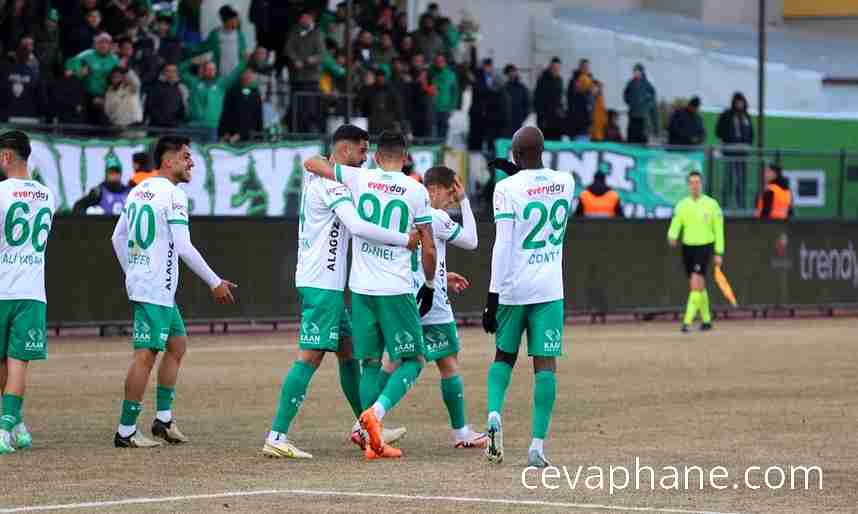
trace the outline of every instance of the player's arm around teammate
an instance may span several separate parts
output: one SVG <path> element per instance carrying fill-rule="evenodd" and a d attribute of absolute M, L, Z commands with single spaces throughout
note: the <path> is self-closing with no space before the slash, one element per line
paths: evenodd
<path fill-rule="evenodd" d="M 114 437 L 114 446 L 124 448 L 154 447 L 162 444 L 140 435 L 136 425 L 149 376 L 159 353 L 164 352 L 158 370 L 156 397 L 156 415 L 152 425 L 152 435 L 171 444 L 187 442 L 188 438 L 180 431 L 172 415 L 172 407 L 179 370 L 187 347 L 186 329 L 175 299 L 179 276 L 179 259 L 208 284 L 217 303 L 226 304 L 235 302 L 231 289 L 237 286 L 219 277 L 209 266 L 191 242 L 187 196 L 177 185 L 191 181 L 192 163 L 188 138 L 169 136 L 160 139 L 155 146 L 155 160 L 159 175 L 140 184 L 132 190 L 112 236 L 113 247 L 126 277 L 126 285 L 133 312 L 133 359 L 126 378 L 124 398 L 118 429 Z"/>
<path fill-rule="evenodd" d="M 5 225 L 5 235 L 0 242 L 0 251 L 3 257 L 0 267 L 0 362 L 0 393 L 2 397 L 2 416 L 0 420 L 0 455 L 32 447 L 32 438 L 23 421 L 23 407 L 29 362 L 47 359 L 45 273 L 45 252 L 56 205 L 55 197 L 48 188 L 30 178 L 26 163 L 32 150 L 28 136 L 19 130 L 0 134 L 0 169 L 8 178 L 0 184 L 0 217 Z"/>
<path fill-rule="evenodd" d="M 668 241 L 671 247 L 681 246 L 684 268 L 689 280 L 689 295 L 681 329 L 683 333 L 688 331 L 699 311 L 702 321 L 701 330 L 708 330 L 712 328 L 710 307 L 705 278 L 710 262 L 714 260 L 715 265 L 721 267 L 725 248 L 723 215 L 717 201 L 702 193 L 702 175 L 696 171 L 689 174 L 688 179 L 689 196 L 680 201 L 675 208 L 668 233 Z"/>

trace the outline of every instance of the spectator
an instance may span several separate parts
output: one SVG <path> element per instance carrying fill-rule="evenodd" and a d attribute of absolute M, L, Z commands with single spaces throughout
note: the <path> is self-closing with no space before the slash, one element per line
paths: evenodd
<path fill-rule="evenodd" d="M 246 60 L 243 59 L 238 66 L 230 75 L 218 77 L 215 64 L 209 61 L 199 67 L 199 77 L 190 73 L 191 60 L 185 61 L 179 67 L 180 76 L 182 81 L 187 87 L 189 91 L 189 126 L 204 129 L 209 143 L 217 140 L 217 132 L 223 111 L 225 97 L 227 92 L 238 80 L 246 65 Z"/>
<path fill-rule="evenodd" d="M 256 71 L 251 65 L 244 69 L 241 75 L 239 84 L 230 89 L 225 99 L 223 115 L 220 121 L 219 132 L 221 139 L 231 143 L 251 140 L 254 132 L 261 132 L 263 128 L 263 116 L 262 99 L 256 81 Z"/>
<path fill-rule="evenodd" d="M 19 42 L 13 60 L 18 63 L 25 65 L 31 69 L 36 75 L 38 78 L 40 71 L 40 63 L 34 52 L 35 50 L 35 43 L 33 37 L 29 35 L 24 35 Z"/>
<path fill-rule="evenodd" d="M 154 167 L 152 159 L 149 153 L 145 152 L 139 152 L 132 155 L 132 163 L 134 172 L 128 184 L 129 189 L 134 187 L 147 179 L 158 175 Z"/>
<path fill-rule="evenodd" d="M 400 57 L 406 62 L 411 62 L 415 54 L 419 52 L 415 45 L 414 39 L 411 35 L 407 35 L 402 38 L 400 43 L 398 47 L 398 52 Z"/>
<path fill-rule="evenodd" d="M 736 92 L 732 98 L 731 108 L 721 114 L 717 123 L 716 132 L 717 136 L 725 147 L 723 152 L 726 159 L 726 168 L 723 178 L 722 190 L 724 195 L 723 202 L 725 207 L 731 205 L 731 201 L 735 198 L 737 207 L 742 208 L 745 202 L 746 166 L 745 159 L 747 155 L 746 148 L 754 144 L 754 131 L 752 122 L 747 110 L 747 101 L 742 93 Z"/>
<path fill-rule="evenodd" d="M 432 136 L 434 113 L 437 91 L 434 85 L 430 82 L 429 73 L 425 67 L 415 71 L 415 76 L 413 80 L 408 75 L 405 85 L 406 110 L 411 127 L 413 138 L 428 138 Z M 394 64 L 394 77 L 401 76 L 401 72 L 395 71 L 398 65 Z"/>
<path fill-rule="evenodd" d="M 143 122 L 143 110 L 140 95 L 140 80 L 133 71 L 121 66 L 117 66 L 111 72 L 109 78 L 109 85 L 105 94 L 104 111 L 112 125 L 124 127 Z"/>
<path fill-rule="evenodd" d="M 338 49 L 334 40 L 328 37 L 325 42 L 327 51 L 323 55 L 321 68 L 320 89 L 321 93 L 330 94 L 337 92 L 341 92 L 338 86 L 339 80 L 345 77 L 346 73 L 344 55 L 341 64 L 339 60 L 341 53 Z"/>
<path fill-rule="evenodd" d="M 98 125 L 108 124 L 104 112 L 104 96 L 108 85 L 107 80 L 111 70 L 119 64 L 118 58 L 111 52 L 112 46 L 112 37 L 106 33 L 101 33 L 95 39 L 95 48 L 87 50 L 68 60 L 66 64 L 66 69 L 71 71 L 77 76 L 83 80 L 88 96 L 87 115 L 90 123 Z"/>
<path fill-rule="evenodd" d="M 82 124 L 87 122 L 87 95 L 84 83 L 70 70 L 64 70 L 62 66 L 58 66 L 54 74 L 60 77 L 50 84 L 47 104 L 50 106 L 48 121 L 55 120 L 60 123 L 71 124 Z"/>
<path fill-rule="evenodd" d="M 36 26 L 41 17 L 37 6 L 37 2 L 25 0 L 7 0 L 7 2 L 0 2 L 0 49 L 10 52 L 17 48 L 22 37 L 28 34 L 32 28 Z M 40 14 L 44 16 L 44 11 Z"/>
<path fill-rule="evenodd" d="M 756 208 L 756 217 L 760 219 L 779 220 L 785 220 L 791 218 L 793 214 L 792 196 L 790 190 L 788 180 L 783 177 L 782 167 L 772 164 L 767 167 L 764 173 L 764 177 L 766 185 L 766 189 L 758 196 Z"/>
<path fill-rule="evenodd" d="M 564 117 L 563 104 L 563 81 L 561 75 L 561 60 L 555 56 L 549 65 L 539 77 L 534 95 L 534 104 L 537 115 L 537 125 L 542 131 L 546 140 L 560 140 L 564 134 L 563 125 Z"/>
<path fill-rule="evenodd" d="M 202 38 L 201 27 L 201 20 L 202 0 L 180 0 L 178 8 L 178 24 L 176 32 L 179 39 L 190 45 L 196 44 L 200 42 Z M 279 4 L 283 2 L 275 2 Z"/>
<path fill-rule="evenodd" d="M 10 62 L 0 62 L 0 106 L 0 121 L 7 122 L 10 117 L 21 118 L 38 119 L 42 112 L 41 101 L 42 93 L 38 67 L 34 67 L 30 64 L 32 55 L 32 38 L 24 37 L 19 44 L 15 59 Z"/>
<path fill-rule="evenodd" d="M 63 46 L 66 51 L 66 56 L 75 56 L 91 48 L 96 36 L 102 33 L 101 26 L 102 20 L 100 12 L 96 9 L 92 9 L 85 14 L 85 24 L 73 26 L 70 30 L 69 41 Z"/>
<path fill-rule="evenodd" d="M 156 23 L 155 46 L 160 65 L 168 64 L 178 64 L 181 59 L 183 48 L 182 42 L 172 34 L 172 27 L 173 21 L 171 16 L 164 14 L 159 14 Z"/>
<path fill-rule="evenodd" d="M 217 65 L 218 75 L 222 77 L 230 75 L 233 71 L 239 67 L 240 63 L 247 56 L 247 48 L 245 36 L 240 29 L 240 20 L 238 12 L 229 5 L 224 5 L 218 11 L 222 26 L 211 31 L 205 42 L 190 49 L 190 55 L 194 56 L 211 51 L 213 62 Z"/>
<path fill-rule="evenodd" d="M 135 71 L 143 84 L 147 84 L 156 81 L 162 66 L 156 52 L 155 37 L 147 32 L 142 31 L 137 23 L 129 23 L 124 36 L 119 39 L 121 57 L 127 55 L 125 66 Z M 126 48 L 122 49 L 124 44 Z"/>
<path fill-rule="evenodd" d="M 451 21 L 449 18 L 440 18 L 438 21 L 438 31 L 444 43 L 444 52 L 450 62 L 455 62 L 456 54 L 461 38 L 461 34 L 455 25 Z"/>
<path fill-rule="evenodd" d="M 58 2 L 52 2 L 52 7 L 57 9 L 59 17 L 58 21 L 59 25 L 60 36 L 64 53 L 64 60 L 69 58 L 92 46 L 94 33 L 90 33 L 84 41 L 80 41 L 81 34 L 80 31 L 87 26 L 86 18 L 88 13 L 97 8 L 97 0 L 80 0 L 76 3 L 72 1 Z"/>
<path fill-rule="evenodd" d="M 48 13 L 42 25 L 37 28 L 34 36 L 36 44 L 35 52 L 39 62 L 41 79 L 46 82 L 54 79 L 56 70 L 62 67 L 64 62 L 61 44 L 58 21 L 59 21 L 59 15 L 56 9 L 51 9 Z"/>
<path fill-rule="evenodd" d="M 335 15 L 333 23 L 329 27 L 328 35 L 336 42 L 338 48 L 344 48 L 347 43 L 346 38 L 347 7 L 345 2 L 339 2 L 336 7 Z M 353 18 L 349 23 L 349 29 L 353 35 L 358 31 L 357 24 Z"/>
<path fill-rule="evenodd" d="M 369 67 L 372 59 L 373 43 L 373 36 L 368 30 L 361 30 L 359 35 L 353 46 L 352 57 L 353 61 L 365 69 Z"/>
<path fill-rule="evenodd" d="M 150 86 L 146 95 L 145 114 L 149 125 L 157 127 L 168 127 L 173 128 L 178 127 L 184 123 L 187 113 L 187 99 L 188 95 L 186 86 L 180 83 L 177 64 L 166 64 L 163 68 L 158 81 Z"/>
<path fill-rule="evenodd" d="M 290 104 L 290 121 L 297 119 L 296 126 L 291 127 L 291 131 L 306 133 L 319 131 L 322 127 L 319 117 L 319 101 L 317 97 L 298 96 L 297 93 L 319 93 L 319 82 L 321 74 L 321 62 L 324 50 L 321 32 L 315 25 L 313 13 L 307 11 L 300 16 L 298 24 L 291 32 L 286 43 L 285 52 L 290 61 L 290 77 L 292 97 Z"/>
<path fill-rule="evenodd" d="M 116 39 L 124 33 L 128 22 L 132 17 L 136 19 L 136 15 L 133 10 L 132 0 L 109 0 L 103 3 L 104 7 L 102 8 L 103 22 L 103 29 Z"/>
<path fill-rule="evenodd" d="M 514 64 L 509 64 L 503 68 L 506 81 L 504 87 L 509 113 L 507 117 L 508 121 L 504 135 L 506 137 L 511 138 L 515 131 L 523 125 L 530 112 L 530 94 L 528 88 L 521 82 L 519 72 L 517 68 Z"/>
<path fill-rule="evenodd" d="M 452 112 L 457 109 L 459 93 L 458 80 L 455 73 L 447 66 L 446 59 L 443 54 L 439 54 L 434 57 L 434 62 L 429 72 L 430 83 L 436 88 L 435 107 L 435 115 L 433 137 L 441 139 L 446 144 L 449 127 L 449 119 Z"/>
<path fill-rule="evenodd" d="M 403 46 L 402 42 L 406 37 L 410 37 L 408 29 L 408 15 L 406 11 L 401 11 L 395 16 L 394 27 L 392 31 L 394 42 L 396 47 L 401 50 Z"/>
<path fill-rule="evenodd" d="M 605 173 L 601 171 L 597 171 L 594 175 L 593 183 L 581 193 L 578 205 L 575 212 L 575 217 L 600 218 L 609 218 L 624 217 L 624 213 L 622 207 L 619 195 L 606 184 L 606 177 Z"/>
<path fill-rule="evenodd" d="M 130 189 L 121 182 L 122 170 L 120 160 L 111 152 L 105 159 L 105 171 L 106 179 L 102 183 L 90 190 L 88 194 L 75 203 L 72 210 L 73 214 L 81 215 L 86 214 L 120 216 Z"/>
<path fill-rule="evenodd" d="M 357 103 L 362 112 L 368 119 L 368 132 L 373 135 L 378 134 L 384 131 L 404 132 L 405 119 L 402 106 L 402 101 L 397 91 L 387 84 L 384 73 L 378 70 L 366 71 L 364 85 L 358 96 Z"/>
<path fill-rule="evenodd" d="M 427 11 L 420 17 L 425 16 L 432 19 L 434 23 L 440 16 L 440 8 L 438 2 L 431 2 L 427 7 Z"/>
<path fill-rule="evenodd" d="M 276 103 L 277 83 L 277 79 L 276 70 L 269 60 L 269 52 L 264 46 L 257 46 L 252 55 L 250 64 L 256 72 L 256 81 L 263 103 L 269 102 Z"/>
<path fill-rule="evenodd" d="M 412 55 L 410 63 L 412 71 L 426 67 L 425 55 L 421 52 L 418 51 Z"/>
<path fill-rule="evenodd" d="M 619 124 L 619 113 L 615 110 L 611 109 L 607 111 L 607 116 L 608 122 L 605 131 L 605 141 L 608 142 L 623 143 L 624 139 Z"/>
<path fill-rule="evenodd" d="M 419 29 L 412 34 L 416 48 L 424 54 L 427 60 L 434 61 L 435 55 L 439 53 L 443 54 L 445 49 L 444 42 L 435 29 L 435 22 L 433 17 L 427 13 L 420 16 Z"/>
<path fill-rule="evenodd" d="M 472 101 L 469 113 L 469 122 L 468 145 L 470 151 L 485 151 L 493 156 L 494 152 L 494 141 L 502 136 L 507 123 L 506 116 L 507 112 L 503 86 L 501 81 L 494 71 L 492 59 L 488 58 L 483 60 L 480 68 L 474 70 L 474 79 L 472 87 Z M 476 54 L 474 51 L 473 58 L 474 69 L 476 62 Z"/>
<path fill-rule="evenodd" d="M 594 81 L 590 69 L 589 59 L 581 59 L 578 67 L 573 73 L 568 85 L 567 94 L 568 124 L 568 134 L 572 140 L 588 140 L 592 120 L 594 98 L 593 93 Z"/>
<path fill-rule="evenodd" d="M 606 138 L 606 133 L 609 123 L 609 114 L 606 108 L 604 96 L 604 91 L 602 83 L 596 79 L 593 85 L 592 93 L 593 97 L 593 105 L 592 120 L 589 132 L 590 139 L 594 141 L 604 141 Z"/>
<path fill-rule="evenodd" d="M 386 73 L 390 76 L 392 60 L 398 55 L 393 45 L 393 40 L 390 31 L 380 33 L 378 44 L 373 48 L 372 53 L 371 60 L 374 66 L 386 69 Z"/>
<path fill-rule="evenodd" d="M 702 118 L 699 114 L 700 102 L 699 97 L 693 97 L 689 102 L 685 108 L 675 110 L 670 117 L 668 129 L 669 135 L 668 145 L 685 146 L 695 146 L 702 145 L 705 140 L 706 134 Z"/>
<path fill-rule="evenodd" d="M 658 134 L 658 112 L 656 91 L 653 85 L 649 82 L 643 65 L 639 63 L 634 66 L 633 77 L 628 83 L 624 92 L 624 99 L 629 111 L 629 118 L 627 134 L 628 143 L 647 144 L 650 136 Z"/>

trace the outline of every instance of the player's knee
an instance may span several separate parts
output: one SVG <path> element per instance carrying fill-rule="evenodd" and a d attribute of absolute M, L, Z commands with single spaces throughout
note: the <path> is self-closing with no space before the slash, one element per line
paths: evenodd
<path fill-rule="evenodd" d="M 442 379 L 446 379 L 458 374 L 458 365 L 457 360 L 455 356 L 449 356 L 436 361 L 436 364 L 439 370 Z"/>
<path fill-rule="evenodd" d="M 147 350 L 140 350 L 135 352 L 134 357 L 134 363 L 139 366 L 145 367 L 147 369 L 151 369 L 154 365 L 156 360 L 157 354 L 155 351 Z"/>
<path fill-rule="evenodd" d="M 533 361 L 534 369 L 534 373 L 538 373 L 544 371 L 556 372 L 556 358 L 552 357 L 534 357 Z"/>
<path fill-rule="evenodd" d="M 418 375 L 422 371 L 425 361 L 420 357 L 412 357 L 410 358 L 402 358 L 402 367 L 407 366 L 414 369 Z"/>
<path fill-rule="evenodd" d="M 497 349 L 496 351 L 495 362 L 500 362 L 508 364 L 510 367 L 514 367 L 517 359 L 517 353 L 510 353 Z"/>
<path fill-rule="evenodd" d="M 322 362 L 324 357 L 324 352 L 316 350 L 305 350 L 300 353 L 299 359 L 303 362 L 309 365 L 315 369 L 318 369 Z"/>
<path fill-rule="evenodd" d="M 349 336 L 341 338 L 338 351 L 336 353 L 338 360 L 343 361 L 348 361 L 354 359 L 352 340 Z"/>

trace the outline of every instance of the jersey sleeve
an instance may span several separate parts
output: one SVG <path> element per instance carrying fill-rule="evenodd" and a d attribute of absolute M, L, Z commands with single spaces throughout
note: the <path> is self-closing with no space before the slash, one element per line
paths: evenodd
<path fill-rule="evenodd" d="M 334 166 L 335 174 L 335 180 L 345 186 L 352 191 L 358 190 L 358 178 L 362 170 L 359 168 L 345 165 L 337 164 Z"/>
<path fill-rule="evenodd" d="M 495 222 L 502 220 L 515 220 L 515 215 L 511 199 L 508 193 L 502 184 L 498 184 L 495 189 L 493 197 L 493 209 Z"/>
<path fill-rule="evenodd" d="M 321 180 L 317 186 L 321 192 L 322 199 L 328 209 L 333 210 L 338 206 L 345 202 L 354 202 L 350 188 L 344 184 L 328 180 Z"/>
<path fill-rule="evenodd" d="M 418 188 L 419 194 L 417 201 L 414 223 L 417 225 L 422 224 L 429 224 L 433 222 L 433 218 L 431 208 L 428 192 L 425 187 L 420 184 L 417 185 L 421 186 Z"/>
<path fill-rule="evenodd" d="M 682 217 L 683 215 L 683 208 L 684 202 L 681 202 L 675 207 L 667 236 L 669 240 L 678 240 L 683 223 Z"/>
<path fill-rule="evenodd" d="M 167 209 L 167 220 L 168 224 L 176 224 L 189 225 L 189 216 L 188 199 L 186 193 L 180 189 L 176 188 L 172 193 L 170 201 L 170 204 Z"/>
<path fill-rule="evenodd" d="M 719 204 L 713 200 L 712 204 L 713 214 L 712 221 L 714 236 L 714 251 L 716 255 L 723 255 L 725 251 L 724 224 L 723 214 Z"/>
<path fill-rule="evenodd" d="M 449 216 L 449 214 L 443 211 L 433 211 L 433 232 L 435 237 L 440 240 L 447 241 L 451 241 L 457 238 L 462 231 L 462 227 Z"/>

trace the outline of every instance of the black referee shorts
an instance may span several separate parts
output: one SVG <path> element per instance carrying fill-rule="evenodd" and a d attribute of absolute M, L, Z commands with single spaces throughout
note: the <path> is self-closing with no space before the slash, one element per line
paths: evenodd
<path fill-rule="evenodd" d="M 682 245 L 682 253 L 683 261 L 687 275 L 691 276 L 692 273 L 697 273 L 705 277 L 713 254 L 714 248 L 713 244 L 706 245 Z"/>

